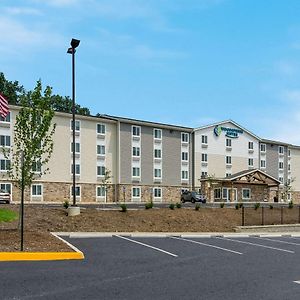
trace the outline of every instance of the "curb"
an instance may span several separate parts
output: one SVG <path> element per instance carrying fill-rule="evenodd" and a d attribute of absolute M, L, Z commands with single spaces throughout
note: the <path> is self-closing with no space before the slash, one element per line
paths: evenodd
<path fill-rule="evenodd" d="M 16 261 L 46 261 L 67 260 L 80 260 L 84 259 L 84 255 L 81 251 L 71 244 L 60 237 L 56 234 L 54 233 L 50 233 L 54 236 L 60 240 L 68 245 L 75 252 L 0 252 L 0 261 L 7 261 L 11 262 Z"/>

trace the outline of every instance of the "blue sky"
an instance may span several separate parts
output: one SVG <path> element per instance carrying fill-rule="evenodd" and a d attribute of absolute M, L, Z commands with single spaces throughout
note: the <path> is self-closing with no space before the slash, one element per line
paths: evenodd
<path fill-rule="evenodd" d="M 300 64 L 300 1 L 295 0 L 108 0 L 0 0 L 0 69 L 9 80 L 17 80 L 28 89 L 32 89 L 38 79 L 42 79 L 43 84 L 53 86 L 53 92 L 63 95 L 71 95 L 71 57 L 66 52 L 72 37 L 80 39 L 81 43 L 76 54 L 76 99 L 79 104 L 90 108 L 93 114 L 100 113 L 195 127 L 227 119 L 232 119 L 259 136 L 300 144 Z"/>

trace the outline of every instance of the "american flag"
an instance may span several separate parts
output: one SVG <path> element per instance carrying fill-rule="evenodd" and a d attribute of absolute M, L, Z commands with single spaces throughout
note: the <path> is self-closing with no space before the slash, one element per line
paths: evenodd
<path fill-rule="evenodd" d="M 8 108 L 8 101 L 0 92 L 0 115 L 4 118 L 6 117 L 9 111 Z"/>

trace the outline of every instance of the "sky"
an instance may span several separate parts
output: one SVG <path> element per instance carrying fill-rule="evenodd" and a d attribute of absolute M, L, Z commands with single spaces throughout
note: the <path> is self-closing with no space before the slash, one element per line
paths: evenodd
<path fill-rule="evenodd" d="M 92 114 L 99 113 L 192 127 L 197 127 L 229 119 L 233 120 L 262 138 L 273 139 L 300 145 L 300 76 L 300 0 L 65 0 L 0 0 L 0 70 L 8 80 L 17 80 L 27 89 L 33 89 L 38 79 L 42 80 L 44 86 L 49 85 L 53 87 L 53 93 L 71 96 L 71 56 L 66 52 L 73 37 L 81 41 L 76 53 L 76 102 L 90 109 Z"/>

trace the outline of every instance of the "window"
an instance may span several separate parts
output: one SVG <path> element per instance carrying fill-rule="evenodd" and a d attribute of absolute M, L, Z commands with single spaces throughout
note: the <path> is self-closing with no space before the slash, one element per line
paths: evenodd
<path fill-rule="evenodd" d="M 202 137 L 202 144 L 208 144 L 208 137 L 206 135 L 202 135 L 201 139 Z"/>
<path fill-rule="evenodd" d="M 283 162 L 279 162 L 279 169 L 282 169 L 280 170 L 284 169 L 284 163 Z"/>
<path fill-rule="evenodd" d="M 75 143 L 75 153 L 80 153 L 80 143 L 76 142 Z M 73 154 L 73 148 L 74 150 L 73 146 L 74 148 L 73 143 L 72 141 L 71 144 L 71 151 Z"/>
<path fill-rule="evenodd" d="M 161 158 L 161 149 L 154 149 L 154 157 L 157 158 Z"/>
<path fill-rule="evenodd" d="M 292 170 L 291 169 L 291 165 L 289 163 L 288 165 L 288 171 Z"/>
<path fill-rule="evenodd" d="M 154 171 L 154 177 L 157 178 L 161 178 L 161 169 L 159 168 L 155 168 Z"/>
<path fill-rule="evenodd" d="M 254 161 L 253 163 L 253 158 L 249 158 L 248 161 L 248 165 L 249 167 L 253 167 Z"/>
<path fill-rule="evenodd" d="M 188 161 L 188 152 L 182 152 L 182 161 Z"/>
<path fill-rule="evenodd" d="M 288 157 L 291 157 L 291 151 L 292 150 L 288 149 Z"/>
<path fill-rule="evenodd" d="M 283 177 L 281 176 L 279 176 L 278 180 L 279 180 L 282 185 L 283 183 Z"/>
<path fill-rule="evenodd" d="M 251 197 L 251 190 L 249 189 L 242 189 L 242 199 L 250 199 Z"/>
<path fill-rule="evenodd" d="M 5 191 L 11 194 L 11 184 L 9 183 L 1 183 L 0 185 L 0 189 Z"/>
<path fill-rule="evenodd" d="M 103 134 L 104 135 L 106 131 L 106 127 L 105 124 L 97 124 L 97 133 L 99 134 Z"/>
<path fill-rule="evenodd" d="M 181 133 L 181 141 L 184 143 L 188 143 L 189 141 L 189 134 L 187 133 Z"/>
<path fill-rule="evenodd" d="M 161 188 L 154 188 L 153 192 L 154 198 L 157 198 L 155 199 L 159 198 L 159 200 L 162 196 L 162 192 Z"/>
<path fill-rule="evenodd" d="M 231 156 L 226 156 L 226 164 L 232 164 L 232 160 Z"/>
<path fill-rule="evenodd" d="M 254 148 L 253 142 L 249 141 L 248 144 L 248 148 L 249 150 L 253 150 Z"/>
<path fill-rule="evenodd" d="M 154 138 L 157 139 L 161 139 L 162 137 L 162 130 L 160 129 L 154 129 Z"/>
<path fill-rule="evenodd" d="M 279 154 L 284 154 L 284 147 L 283 146 L 279 146 L 278 149 Z"/>
<path fill-rule="evenodd" d="M 0 146 L 2 146 L 7 147 L 11 145 L 10 140 L 10 136 L 1 135 L 0 138 Z"/>
<path fill-rule="evenodd" d="M 228 177 L 232 175 L 231 173 L 227 173 L 226 172 L 225 177 Z"/>
<path fill-rule="evenodd" d="M 132 176 L 135 177 L 140 177 L 140 168 L 138 167 L 133 167 L 132 170 Z"/>
<path fill-rule="evenodd" d="M 260 163 L 260 167 L 262 168 L 266 168 L 266 160 L 261 160 Z"/>
<path fill-rule="evenodd" d="M 80 164 L 75 164 L 75 175 L 80 175 Z M 71 174 L 73 174 L 73 163 L 71 166 Z"/>
<path fill-rule="evenodd" d="M 227 200 L 228 194 L 228 189 L 227 188 L 223 188 L 222 191 L 222 198 Z"/>
<path fill-rule="evenodd" d="M 207 162 L 208 161 L 207 154 L 206 153 L 202 153 L 202 162 Z"/>
<path fill-rule="evenodd" d="M 201 177 L 204 178 L 206 177 L 208 173 L 204 171 L 201 172 Z"/>
<path fill-rule="evenodd" d="M 140 147 L 133 147 L 132 150 L 132 155 L 136 157 L 140 157 Z"/>
<path fill-rule="evenodd" d="M 97 195 L 95 196 L 100 197 L 102 198 L 106 196 L 106 191 L 105 186 L 97 186 L 97 190 L 95 191 L 97 191 Z"/>
<path fill-rule="evenodd" d="M 80 131 L 80 121 L 76 120 L 75 121 L 75 131 Z M 71 130 L 73 130 L 73 120 L 71 120 Z"/>
<path fill-rule="evenodd" d="M 221 199 L 221 189 L 220 188 L 216 188 L 215 190 L 214 188 L 214 199 Z"/>
<path fill-rule="evenodd" d="M 105 155 L 105 145 L 97 145 L 97 155 Z"/>
<path fill-rule="evenodd" d="M 32 196 L 42 196 L 42 185 L 40 184 L 33 184 L 31 187 L 31 192 Z"/>
<path fill-rule="evenodd" d="M 260 144 L 260 151 L 262 152 L 266 152 L 266 144 Z"/>
<path fill-rule="evenodd" d="M 181 179 L 186 180 L 188 179 L 188 171 L 184 170 L 183 169 L 181 173 L 182 173 Z"/>
<path fill-rule="evenodd" d="M 232 147 L 232 140 L 230 139 L 226 139 L 226 147 Z"/>
<path fill-rule="evenodd" d="M 97 176 L 105 176 L 106 169 L 105 166 L 97 166 Z"/>
<path fill-rule="evenodd" d="M 136 137 L 140 137 L 140 127 L 138 126 L 132 126 L 132 135 Z"/>
<path fill-rule="evenodd" d="M 10 160 L 5 159 L 1 159 L 0 162 L 0 171 L 6 171 L 10 169 Z"/>
<path fill-rule="evenodd" d="M 32 167 L 32 171 L 36 173 L 41 173 L 41 162 L 39 161 L 35 161 L 37 162 L 33 162 Z"/>
<path fill-rule="evenodd" d="M 80 197 L 81 193 L 81 187 L 79 186 L 75 186 L 75 196 Z M 71 186 L 71 196 L 73 196 L 73 186 Z"/>
<path fill-rule="evenodd" d="M 132 197 L 135 198 L 140 198 L 140 187 L 133 187 L 132 190 Z"/>
<path fill-rule="evenodd" d="M 0 121 L 3 122 L 10 122 L 10 111 L 4 119 L 1 115 L 0 117 Z"/>

